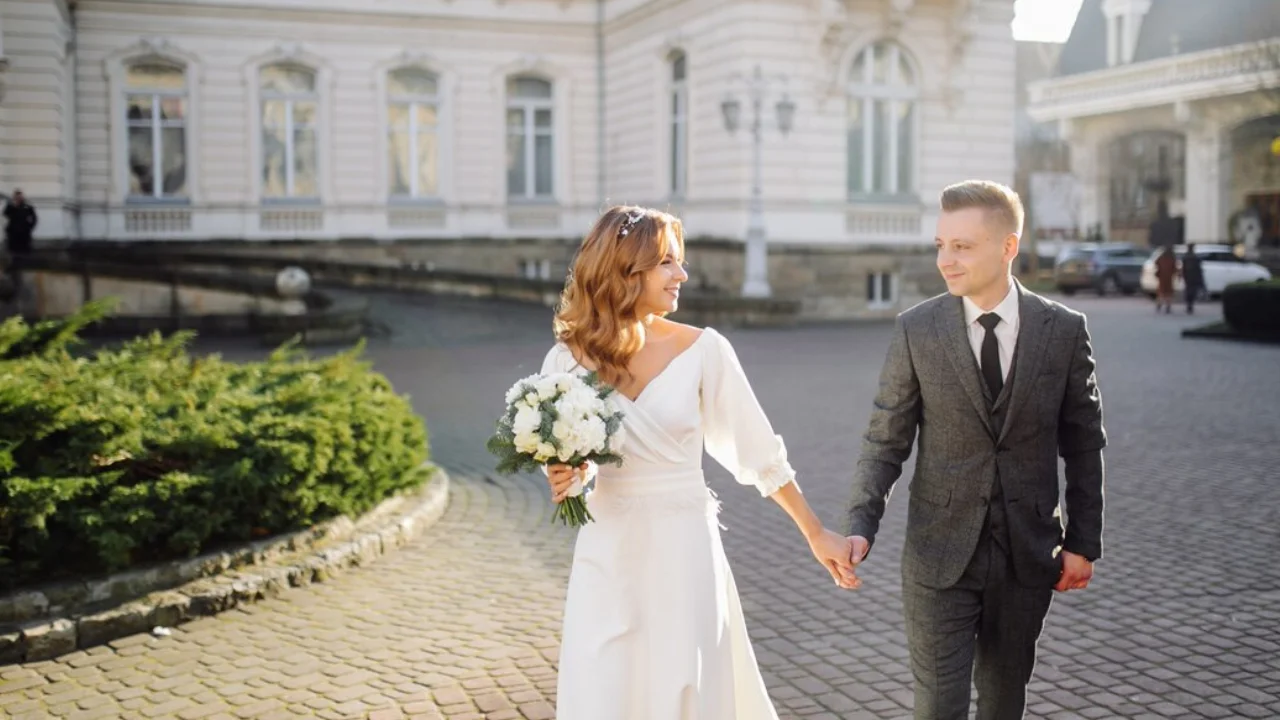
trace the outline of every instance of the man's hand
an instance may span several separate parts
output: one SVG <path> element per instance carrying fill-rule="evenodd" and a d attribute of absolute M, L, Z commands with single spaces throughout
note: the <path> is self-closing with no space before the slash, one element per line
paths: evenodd
<path fill-rule="evenodd" d="M 848 558 L 847 569 L 840 567 L 841 576 L 837 581 L 841 586 L 851 589 L 858 589 L 861 585 L 861 580 L 856 575 L 856 568 L 865 558 L 869 551 L 870 543 L 864 536 L 851 536 L 845 539 L 848 550 Z"/>
<path fill-rule="evenodd" d="M 1091 580 L 1093 573 L 1093 563 L 1082 556 L 1068 551 L 1061 551 L 1063 565 L 1062 574 L 1054 589 L 1060 592 L 1085 589 Z"/>
<path fill-rule="evenodd" d="M 857 589 L 861 584 L 854 571 L 854 567 L 851 561 L 851 547 L 848 539 L 824 528 L 808 540 L 811 550 L 815 557 L 827 570 L 837 585 L 845 589 Z"/>

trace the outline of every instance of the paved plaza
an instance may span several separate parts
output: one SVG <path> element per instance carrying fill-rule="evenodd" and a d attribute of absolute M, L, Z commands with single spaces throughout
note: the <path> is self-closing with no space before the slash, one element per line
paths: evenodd
<path fill-rule="evenodd" d="M 318 585 L 182 626 L 169 637 L 136 636 L 48 662 L 0 667 L 0 718 L 447 718 L 451 720 L 540 720 L 554 717 L 558 633 L 573 533 L 549 524 L 548 494 L 539 478 L 494 478 L 483 445 L 510 382 L 537 370 L 550 343 L 548 310 L 440 298 L 382 295 L 373 300 L 385 330 L 371 340 L 368 355 L 428 420 L 434 457 L 453 475 L 452 503 L 444 519 L 407 548 Z M 1055 597 L 1029 698 L 1030 718 L 1280 718 L 1280 347 L 1179 338 L 1186 316 L 1156 316 L 1142 299 L 1075 298 L 1069 304 L 1089 314 L 1109 435 L 1105 557 L 1089 590 Z M 899 567 L 910 466 L 891 503 L 876 553 L 862 571 L 865 587 L 854 594 L 836 589 L 781 509 L 715 468 L 709 476 L 724 505 L 725 541 L 768 687 L 783 718 L 909 718 L 912 694 L 901 615 Z M 891 326 L 879 323 L 776 330 L 726 330 L 778 432 L 784 436 L 806 495 L 827 523 L 841 528 L 843 507 Z M 262 350 L 231 346 L 227 355 L 251 357 Z"/>

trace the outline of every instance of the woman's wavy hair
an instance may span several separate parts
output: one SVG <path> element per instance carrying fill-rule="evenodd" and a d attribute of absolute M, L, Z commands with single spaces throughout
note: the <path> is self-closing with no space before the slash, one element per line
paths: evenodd
<path fill-rule="evenodd" d="M 573 262 L 554 320 L 555 337 L 583 357 L 592 359 L 603 382 L 616 385 L 631 377 L 626 367 L 644 343 L 635 306 L 643 291 L 643 274 L 662 263 L 665 257 L 673 255 L 682 262 L 684 255 L 683 226 L 678 218 L 656 210 L 633 206 L 614 206 L 605 211 L 584 239 Z"/>

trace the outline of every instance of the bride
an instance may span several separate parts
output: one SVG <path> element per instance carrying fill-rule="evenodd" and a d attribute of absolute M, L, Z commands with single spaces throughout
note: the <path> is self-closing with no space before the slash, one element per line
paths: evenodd
<path fill-rule="evenodd" d="M 546 358 L 541 372 L 596 372 L 618 391 L 613 396 L 623 412 L 622 468 L 552 465 L 546 469 L 555 502 L 562 501 L 579 480 L 595 480 L 586 502 L 595 520 L 578 531 L 565 609 L 558 684 L 558 720 L 776 720 L 748 636 L 736 586 L 723 549 L 717 520 L 718 504 L 705 482 L 701 468 L 703 448 L 738 480 L 777 502 L 793 519 L 818 560 L 841 586 L 840 571 L 852 572 L 847 538 L 824 528 L 797 487 L 782 439 L 774 434 L 728 341 L 712 329 L 701 330 L 665 319 L 677 306 L 680 286 L 686 279 L 682 225 L 673 215 L 638 207 L 614 207 L 605 212 L 584 240 L 576 258 L 555 319 L 557 342 Z"/>

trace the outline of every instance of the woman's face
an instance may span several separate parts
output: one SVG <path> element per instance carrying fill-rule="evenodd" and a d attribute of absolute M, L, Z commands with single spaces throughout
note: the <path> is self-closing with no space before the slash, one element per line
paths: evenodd
<path fill-rule="evenodd" d="M 684 257 L 675 255 L 681 251 L 675 239 L 669 237 L 666 245 L 669 249 L 667 254 L 657 266 L 642 273 L 643 289 L 635 307 L 637 316 L 643 318 L 654 314 L 674 312 L 678 307 L 678 303 L 680 287 L 689 277 L 684 267 Z M 667 228 L 664 232 L 671 233 L 671 228 Z"/>

